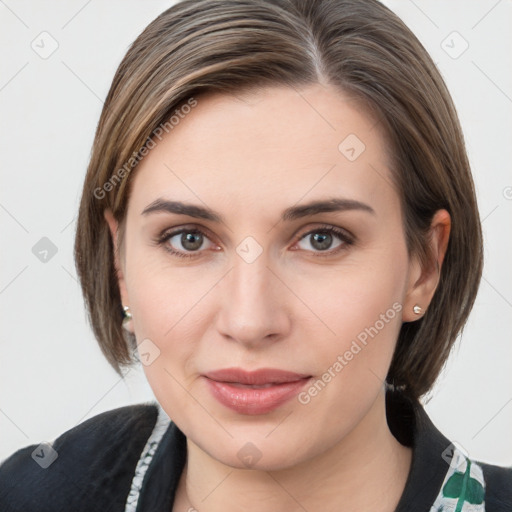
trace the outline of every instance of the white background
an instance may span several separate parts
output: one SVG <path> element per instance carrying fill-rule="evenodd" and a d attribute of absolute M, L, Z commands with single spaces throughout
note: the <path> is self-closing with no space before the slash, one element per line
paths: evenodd
<path fill-rule="evenodd" d="M 162 0 L 69 1 L 1 0 L 0 5 L 0 87 L 1 151 L 0 228 L 1 239 L 0 272 L 0 460 L 19 447 L 52 439 L 87 418 L 116 407 L 153 398 L 140 369 L 134 369 L 122 381 L 103 358 L 87 324 L 72 255 L 77 206 L 96 124 L 115 69 L 132 41 L 152 19 L 172 4 Z M 512 45 L 512 3 L 508 0 L 451 1 L 391 0 L 384 2 L 401 16 L 430 52 L 446 80 L 460 114 L 475 178 L 486 243 L 484 277 L 473 313 L 462 338 L 426 405 L 432 419 L 446 436 L 462 445 L 476 459 L 503 465 L 512 465 L 512 265 L 512 174 L 512 71 L 509 52 Z M 40 262 L 31 249 L 42 237 L 48 237 L 59 250 L 48 262 Z M 58 44 L 57 50 L 45 60 L 30 47 L 46 37 L 45 49 L 51 48 L 49 36 L 38 36 L 46 30 Z M 457 58 L 451 58 L 463 49 L 466 40 L 470 47 Z"/>

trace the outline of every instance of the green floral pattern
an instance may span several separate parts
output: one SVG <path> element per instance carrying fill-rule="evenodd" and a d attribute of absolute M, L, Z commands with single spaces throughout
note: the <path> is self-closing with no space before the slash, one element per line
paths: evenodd
<path fill-rule="evenodd" d="M 457 448 L 455 447 L 448 471 L 438 496 L 431 509 L 431 512 L 485 512 L 485 483 L 482 468 L 476 463 L 472 461 Z"/>

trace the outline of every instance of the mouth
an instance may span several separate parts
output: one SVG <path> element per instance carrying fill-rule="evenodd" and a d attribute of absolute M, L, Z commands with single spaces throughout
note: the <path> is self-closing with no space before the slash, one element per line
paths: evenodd
<path fill-rule="evenodd" d="M 253 415 L 269 413 L 285 403 L 298 393 L 310 380 L 313 376 L 276 369 L 262 369 L 250 372 L 239 368 L 230 368 L 209 372 L 203 375 L 214 398 L 226 407 L 240 414 Z"/>
<path fill-rule="evenodd" d="M 279 384 L 281 383 L 268 383 L 260 385 L 256 385 L 244 384 L 237 382 L 226 382 L 226 383 L 231 385 L 231 386 L 243 389 L 263 389 L 274 386 Z"/>

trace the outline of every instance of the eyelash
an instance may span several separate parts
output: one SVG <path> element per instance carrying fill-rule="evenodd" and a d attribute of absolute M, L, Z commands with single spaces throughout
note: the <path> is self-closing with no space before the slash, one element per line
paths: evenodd
<path fill-rule="evenodd" d="M 350 246 L 354 244 L 354 237 L 344 230 L 328 225 L 322 225 L 311 230 L 301 235 L 296 243 L 301 241 L 311 235 L 317 233 L 326 233 L 335 235 L 341 240 L 342 244 L 337 247 L 333 250 L 321 251 L 305 251 L 312 252 L 318 257 L 326 257 L 333 256 L 346 249 Z M 171 249 L 167 243 L 174 236 L 184 233 L 200 234 L 209 239 L 208 234 L 203 230 L 196 228 L 189 228 L 185 227 L 174 231 L 165 231 L 155 240 L 156 244 L 163 247 L 166 251 L 175 256 L 182 258 L 190 258 L 199 255 L 202 251 L 192 251 L 185 253 Z"/>

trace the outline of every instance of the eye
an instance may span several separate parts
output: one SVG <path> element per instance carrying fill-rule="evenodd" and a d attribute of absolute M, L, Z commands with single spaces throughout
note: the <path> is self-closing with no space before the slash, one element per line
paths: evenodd
<path fill-rule="evenodd" d="M 218 246 L 214 244 L 203 230 L 196 228 L 190 228 L 184 227 L 180 229 L 172 231 L 165 231 L 156 241 L 157 244 L 163 246 L 166 251 L 177 257 L 193 257 L 198 256 L 205 250 L 210 249 L 219 250 Z M 296 251 L 296 248 L 310 252 L 316 253 L 320 256 L 328 256 L 336 254 L 354 243 L 354 239 L 349 233 L 342 229 L 332 226 L 327 225 L 318 227 L 302 235 L 299 240 L 291 249 Z"/>
<path fill-rule="evenodd" d="M 301 236 L 300 240 L 297 243 L 300 249 L 320 253 L 328 253 L 325 255 L 330 255 L 335 254 L 353 244 L 353 239 L 348 233 L 341 229 L 333 226 L 322 226 L 308 232 Z"/>
<path fill-rule="evenodd" d="M 165 249 L 172 254 L 181 257 L 193 257 L 204 250 L 215 246 L 206 235 L 204 232 L 196 228 L 184 228 L 171 232 L 166 232 L 159 238 L 158 243 L 164 246 Z"/>

